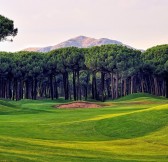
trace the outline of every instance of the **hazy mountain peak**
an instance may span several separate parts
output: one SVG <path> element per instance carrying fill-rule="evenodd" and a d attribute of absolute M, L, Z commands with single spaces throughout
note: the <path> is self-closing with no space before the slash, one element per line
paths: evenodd
<path fill-rule="evenodd" d="M 82 36 L 78 36 L 74 38 L 71 39 L 82 40 L 90 38 L 85 36 L 80 35 Z"/>
<path fill-rule="evenodd" d="M 28 48 L 27 48 L 22 51 L 27 51 L 34 52 L 40 50 L 40 48 L 36 47 L 30 48 L 32 47 Z"/>
<path fill-rule="evenodd" d="M 36 48 L 29 48 L 24 50 L 30 51 L 28 50 L 31 49 L 35 49 L 32 51 L 47 52 L 48 52 L 55 49 L 68 47 L 72 47 L 85 48 L 95 46 L 99 46 L 107 44 L 118 44 L 123 45 L 123 43 L 119 41 L 115 40 L 112 40 L 107 38 L 103 38 L 97 39 L 88 37 L 81 35 L 63 42 L 53 46 L 44 47 L 42 48 L 37 48 L 37 51 Z"/>

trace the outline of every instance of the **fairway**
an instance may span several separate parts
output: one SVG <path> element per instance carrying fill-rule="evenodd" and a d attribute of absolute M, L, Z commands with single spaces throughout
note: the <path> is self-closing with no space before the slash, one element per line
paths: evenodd
<path fill-rule="evenodd" d="M 98 162 L 138 162 L 142 161 L 161 162 L 168 162 L 168 100 L 163 97 L 158 97 L 147 94 L 137 93 L 116 100 L 103 102 L 105 103 L 95 102 L 104 106 L 98 108 L 62 109 L 55 108 L 56 105 L 70 102 L 62 99 L 54 100 L 24 100 L 18 101 L 0 100 L 0 162 L 60 162 L 64 161 L 75 162 L 87 162 L 91 161 Z"/>

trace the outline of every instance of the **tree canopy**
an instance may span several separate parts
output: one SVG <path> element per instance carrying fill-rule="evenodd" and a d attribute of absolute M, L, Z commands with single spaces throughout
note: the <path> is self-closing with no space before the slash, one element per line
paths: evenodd
<path fill-rule="evenodd" d="M 14 25 L 13 20 L 11 20 L 1 15 L 0 16 L 0 41 L 7 40 L 9 39 L 7 38 L 11 36 L 13 37 L 17 35 L 18 31 L 18 29 L 13 27 L 15 26 Z M 10 40 L 12 40 L 11 38 Z"/>
<path fill-rule="evenodd" d="M 168 97 L 168 46 L 167 44 L 165 45 L 160 45 L 150 48 L 142 55 L 144 64 L 148 67 L 148 70 L 152 72 L 153 76 L 155 79 L 156 80 L 165 80 L 166 93 L 166 97 Z M 159 90 L 155 89 L 157 95 L 159 92 Z"/>
<path fill-rule="evenodd" d="M 105 45 L 98 47 L 93 47 L 85 49 L 81 49 L 74 47 L 63 48 L 52 51 L 48 53 L 30 52 L 25 51 L 13 53 L 0 52 L 0 98 L 5 98 L 19 100 L 24 98 L 28 99 L 47 98 L 55 99 L 53 98 L 63 97 L 67 100 L 68 99 L 81 100 L 90 98 L 103 101 L 107 99 L 113 99 L 133 93 L 140 92 L 145 92 L 160 96 L 164 96 L 168 97 L 168 45 L 164 45 L 151 48 L 143 53 L 140 51 L 119 45 Z"/>

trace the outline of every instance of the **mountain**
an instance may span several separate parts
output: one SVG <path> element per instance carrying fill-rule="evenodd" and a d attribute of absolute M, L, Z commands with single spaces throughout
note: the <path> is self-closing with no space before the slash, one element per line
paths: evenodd
<path fill-rule="evenodd" d="M 31 51 L 29 52 L 33 51 L 34 52 L 40 50 L 40 48 L 27 48 L 22 51 Z"/>
<path fill-rule="evenodd" d="M 45 47 L 41 48 L 28 48 L 23 50 L 26 51 L 33 51 L 44 52 L 48 52 L 55 49 L 63 48 L 67 47 L 71 47 L 86 48 L 94 46 L 99 46 L 107 44 L 115 44 L 124 45 L 122 42 L 116 40 L 106 39 L 108 38 L 103 38 L 97 39 L 84 36 L 79 36 L 74 38 L 73 38 L 59 44 L 52 46 Z M 133 48 L 127 45 L 124 46 L 126 46 L 131 48 Z"/>

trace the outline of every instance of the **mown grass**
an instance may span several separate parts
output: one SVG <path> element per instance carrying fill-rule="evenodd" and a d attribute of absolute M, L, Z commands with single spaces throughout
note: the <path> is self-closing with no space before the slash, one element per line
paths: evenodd
<path fill-rule="evenodd" d="M 55 105 L 64 103 L 66 102 L 62 99 L 52 101 L 50 100 L 40 100 L 36 101 L 28 100 L 22 100 L 18 102 L 12 101 L 6 101 L 0 100 L 0 161 L 32 162 L 73 161 L 86 162 L 90 161 L 99 162 L 110 161 L 119 162 L 127 161 L 130 162 L 147 161 L 164 162 L 168 161 L 168 100 L 162 97 L 158 97 L 145 94 L 133 94 L 117 100 L 105 102 L 106 107 L 94 109 L 60 109 L 54 108 Z"/>

